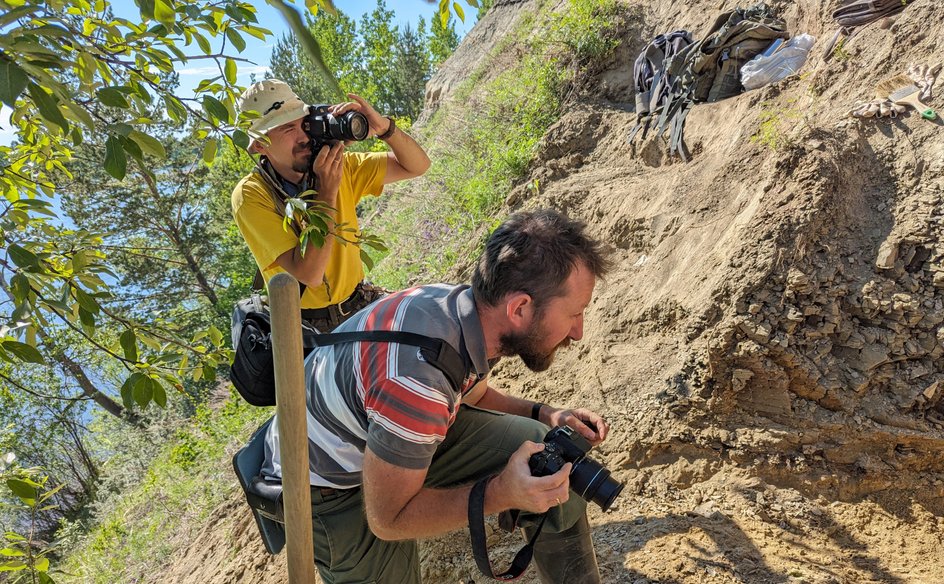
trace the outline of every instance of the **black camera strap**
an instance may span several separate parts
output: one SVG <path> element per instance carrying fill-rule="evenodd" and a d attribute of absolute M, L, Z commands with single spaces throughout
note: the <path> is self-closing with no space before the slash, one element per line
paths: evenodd
<path fill-rule="evenodd" d="M 504 572 L 500 574 L 494 574 L 488 556 L 484 523 L 484 503 L 486 486 L 493 476 L 489 476 L 478 481 L 473 487 L 470 493 L 468 515 L 471 543 L 474 559 L 479 570 L 487 577 L 502 581 L 511 581 L 516 579 L 524 573 L 531 562 L 534 544 L 542 529 L 548 513 L 543 514 L 536 530 L 530 540 L 515 556 L 510 567 Z"/>

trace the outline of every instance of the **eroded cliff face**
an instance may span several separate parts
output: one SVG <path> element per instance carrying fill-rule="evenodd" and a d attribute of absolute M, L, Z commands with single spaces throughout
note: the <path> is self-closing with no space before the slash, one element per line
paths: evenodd
<path fill-rule="evenodd" d="M 731 1 L 627 2 L 622 43 L 605 62 L 593 63 L 566 104 L 564 115 L 546 134 L 525 178 L 509 193 L 503 212 L 552 205 L 586 221 L 594 234 L 612 243 L 618 267 L 599 287 L 587 314 L 584 339 L 559 355 L 554 368 L 538 375 L 507 359 L 494 370 L 494 383 L 514 394 L 559 405 L 591 407 L 610 419 L 614 432 L 595 455 L 628 484 L 614 512 L 590 512 L 600 565 L 606 582 L 934 582 L 943 580 L 940 564 L 944 533 L 944 226 L 944 125 L 912 115 L 894 120 L 855 120 L 845 115 L 858 99 L 871 99 L 875 84 L 917 62 L 944 62 L 944 31 L 934 2 L 917 0 L 890 27 L 869 26 L 846 47 L 847 56 L 824 63 L 821 47 L 834 30 L 829 17 L 838 2 L 773 1 L 795 34 L 808 32 L 820 40 L 801 75 L 723 102 L 695 106 L 688 119 L 687 140 L 694 157 L 688 164 L 670 158 L 658 137 L 631 146 L 625 139 L 634 121 L 631 76 L 634 56 L 656 34 L 683 27 L 699 35 Z M 511 32 L 537 10 L 567 10 L 567 1 L 510 0 L 497 2 L 428 85 L 426 121 L 437 108 L 448 107 L 458 85 L 474 70 L 497 76 L 518 58 Z M 464 531 L 423 543 L 424 577 L 427 582 L 479 582 Z M 272 564 L 257 560 L 261 546 L 252 546 L 218 569 L 212 582 L 276 582 Z M 521 545 L 516 537 L 489 531 L 497 565 Z M 457 106 L 474 108 L 485 99 L 474 90 Z M 162 581 L 189 581 L 184 568 Z M 421 196 L 408 193 L 385 212 Z M 419 180 L 414 192 L 434 196 Z M 470 266 L 456 266 L 458 280 Z M 944 109 L 936 94 L 931 106 Z M 522 581 L 538 582 L 531 571 Z"/>
<path fill-rule="evenodd" d="M 586 321 L 586 337 L 548 372 L 537 376 L 510 362 L 501 365 L 495 377 L 520 395 L 557 403 L 595 407 L 615 421 L 615 435 L 600 451 L 635 493 L 616 514 L 597 517 L 601 539 L 618 552 L 609 565 L 611 582 L 643 577 L 676 581 L 782 581 L 795 569 L 810 581 L 928 581 L 937 569 L 920 559 L 941 542 L 944 508 L 944 331 L 944 243 L 944 125 L 912 115 L 896 120 L 854 120 L 846 115 L 857 100 L 872 99 L 876 83 L 915 64 L 944 61 L 944 29 L 928 26 L 934 19 L 932 3 L 914 3 L 891 24 L 866 28 L 847 45 L 848 56 L 823 63 L 822 42 L 833 34 L 831 2 L 775 2 L 795 35 L 805 31 L 821 39 L 801 75 L 720 103 L 696 106 L 688 118 L 687 141 L 695 157 L 689 164 L 670 159 L 658 137 L 630 146 L 625 139 L 633 123 L 632 61 L 646 40 L 658 33 L 685 27 L 699 35 L 718 12 L 738 3 L 691 2 L 625 2 L 634 17 L 627 22 L 623 43 L 606 63 L 594 64 L 584 92 L 569 102 L 565 116 L 546 134 L 536 161 L 506 202 L 507 209 L 552 205 L 579 217 L 616 247 L 619 267 L 599 289 Z M 742 536 L 756 547 L 755 572 L 745 572 L 732 561 L 711 573 L 691 568 L 692 555 L 676 570 L 668 559 L 693 541 L 660 533 L 652 522 L 691 534 L 708 527 L 679 517 L 693 515 L 722 522 L 710 555 L 745 552 Z M 460 51 L 428 88 L 429 105 L 448 103 L 447 80 L 482 56 Z M 771 560 L 773 540 L 793 534 L 817 542 L 819 557 Z M 506 12 L 535 9 L 537 3 L 513 3 Z M 903 539 L 917 545 L 903 554 L 895 548 Z M 871 568 L 856 554 L 869 549 Z M 882 529 L 863 528 L 866 517 Z"/>

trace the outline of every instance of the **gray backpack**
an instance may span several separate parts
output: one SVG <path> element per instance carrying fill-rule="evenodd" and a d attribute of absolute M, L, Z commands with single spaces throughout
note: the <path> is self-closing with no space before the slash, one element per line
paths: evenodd
<path fill-rule="evenodd" d="M 681 50 L 692 43 L 691 33 L 684 30 L 677 30 L 672 32 L 658 35 L 639 55 L 634 64 L 634 85 L 637 120 L 627 140 L 631 143 L 638 132 L 642 129 L 642 139 L 646 138 L 653 116 L 653 112 L 658 113 L 660 105 L 668 93 L 670 86 L 669 81 L 666 77 L 665 67 L 669 60 Z"/>
<path fill-rule="evenodd" d="M 665 69 L 669 88 L 659 107 L 658 135 L 669 132 L 670 155 L 677 154 L 687 162 L 689 157 L 684 141 L 685 120 L 692 106 L 697 103 L 714 102 L 740 94 L 745 90 L 740 79 L 740 68 L 771 45 L 777 39 L 789 39 L 786 22 L 780 18 L 764 2 L 747 9 L 739 8 L 721 13 L 703 39 L 685 47 L 670 59 Z"/>
<path fill-rule="evenodd" d="M 844 42 L 850 39 L 862 27 L 876 21 L 899 13 L 916 0 L 852 0 L 834 11 L 833 18 L 840 27 L 826 49 L 823 55 L 824 60 L 829 60 L 837 43 L 842 36 Z"/>

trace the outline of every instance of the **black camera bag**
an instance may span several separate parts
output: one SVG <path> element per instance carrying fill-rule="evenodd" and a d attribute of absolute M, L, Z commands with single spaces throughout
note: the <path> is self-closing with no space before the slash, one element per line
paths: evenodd
<path fill-rule="evenodd" d="M 251 297 L 238 301 L 235 307 L 232 318 L 232 340 L 235 353 L 230 373 L 231 380 L 238 393 L 250 404 L 256 406 L 274 406 L 276 402 L 274 367 L 274 360 L 271 337 L 271 319 L 265 297 L 253 293 Z M 315 346 L 315 338 L 319 331 L 302 322 L 303 351 L 306 356 Z"/>

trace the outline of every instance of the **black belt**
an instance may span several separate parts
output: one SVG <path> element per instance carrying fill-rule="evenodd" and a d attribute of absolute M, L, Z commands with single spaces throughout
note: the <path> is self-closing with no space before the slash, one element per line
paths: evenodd
<path fill-rule="evenodd" d="M 333 315 L 346 316 L 358 308 L 358 303 L 360 299 L 360 283 L 353 293 L 345 300 L 339 303 L 320 308 L 306 308 L 301 310 L 301 318 L 308 320 L 328 319 Z"/>

